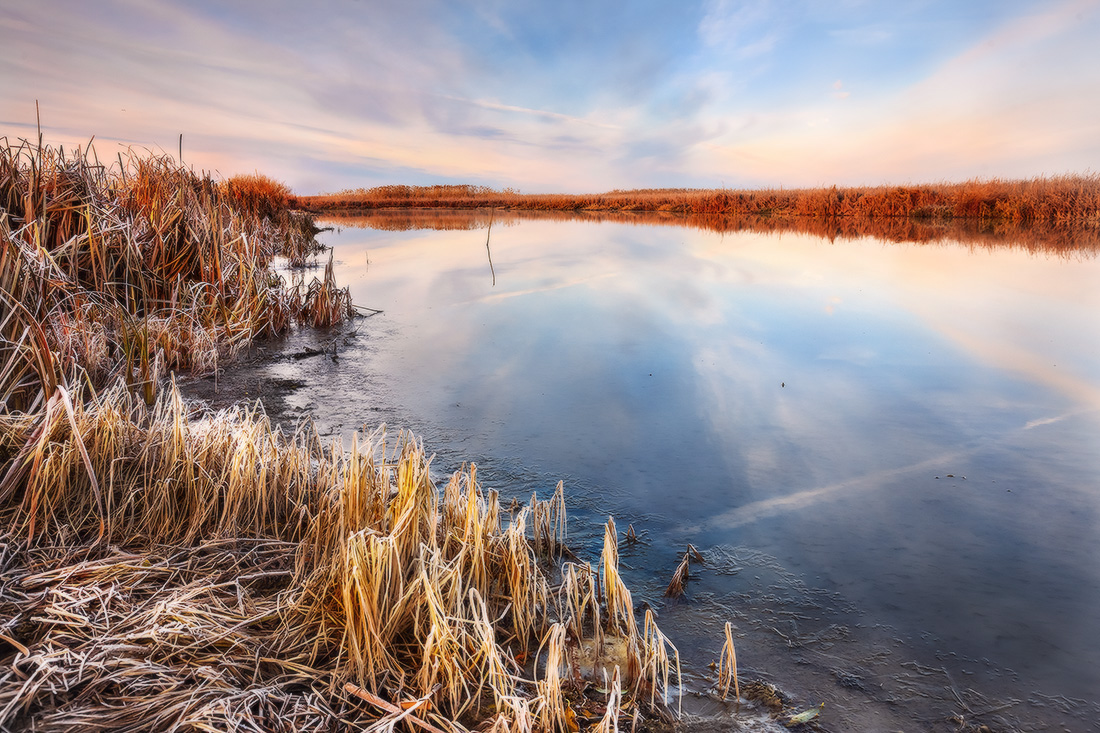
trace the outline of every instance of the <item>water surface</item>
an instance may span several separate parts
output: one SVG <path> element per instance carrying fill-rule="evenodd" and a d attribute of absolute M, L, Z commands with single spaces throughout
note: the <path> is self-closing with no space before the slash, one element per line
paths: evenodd
<path fill-rule="evenodd" d="M 717 660 L 725 620 L 735 621 L 743 672 L 775 682 L 807 706 L 826 701 L 825 727 L 832 730 L 957 729 L 958 719 L 1029 730 L 1087 730 L 1100 715 L 1100 378 L 1100 263 L 1093 252 L 1029 247 L 893 243 L 869 237 L 831 242 L 808 234 L 732 232 L 620 222 L 496 218 L 486 247 L 488 218 L 481 214 L 459 228 L 389 231 L 346 226 L 323 236 L 356 303 L 385 311 L 336 334 L 299 336 L 333 342 L 339 358 L 265 361 L 263 374 L 297 385 L 279 417 L 311 413 L 324 429 L 343 435 L 384 422 L 422 436 L 440 476 L 475 460 L 484 485 L 521 498 L 565 480 L 573 545 L 595 561 L 605 517 L 634 526 L 644 543 L 624 549 L 625 574 L 637 600 L 651 602 L 684 658 L 690 691 L 706 688 L 707 663 Z M 666 602 L 661 595 L 688 541 L 709 557 L 682 601 Z M 700 699 L 693 710 L 709 716 L 729 714 Z"/>

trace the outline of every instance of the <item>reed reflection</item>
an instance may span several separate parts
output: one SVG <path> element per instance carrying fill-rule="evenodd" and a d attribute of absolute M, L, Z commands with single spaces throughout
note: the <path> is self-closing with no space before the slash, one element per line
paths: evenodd
<path fill-rule="evenodd" d="M 1088 221 L 1062 222 L 1017 222 L 1009 221 L 987 222 L 967 219 L 927 221 L 902 217 L 860 218 L 852 217 L 744 216 L 706 213 L 573 211 L 541 211 L 494 209 L 375 209 L 326 211 L 323 218 L 337 225 L 390 231 L 435 230 L 469 230 L 487 228 L 491 220 L 498 226 L 509 226 L 525 220 L 582 221 L 659 226 L 685 227 L 721 233 L 743 232 L 777 234 L 788 233 L 808 234 L 830 241 L 872 238 L 898 243 L 941 244 L 964 245 L 976 248 L 1020 248 L 1034 253 L 1094 256 L 1100 251 L 1100 223 Z"/>

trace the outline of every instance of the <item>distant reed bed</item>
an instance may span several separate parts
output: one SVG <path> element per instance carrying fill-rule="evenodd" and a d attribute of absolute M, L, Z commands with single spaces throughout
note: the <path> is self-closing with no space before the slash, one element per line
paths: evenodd
<path fill-rule="evenodd" d="M 317 211 L 359 208 L 403 208 L 426 207 L 451 208 L 500 208 L 542 210 L 645 211 L 704 214 L 831 218 L 971 219 L 980 221 L 1051 222 L 1100 218 L 1100 174 L 1042 177 L 1023 180 L 985 179 L 956 183 L 886 186 L 748 190 L 656 189 L 619 190 L 596 194 L 523 194 L 510 189 L 499 191 L 480 186 L 460 185 L 417 186 L 385 186 L 320 195 L 291 197 L 296 205 Z"/>

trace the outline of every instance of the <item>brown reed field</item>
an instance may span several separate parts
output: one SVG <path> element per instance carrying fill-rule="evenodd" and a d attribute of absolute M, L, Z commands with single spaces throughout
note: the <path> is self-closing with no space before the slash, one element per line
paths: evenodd
<path fill-rule="evenodd" d="M 719 215 L 730 217 L 897 218 L 923 220 L 967 219 L 980 221 L 1037 222 L 1096 221 L 1100 216 L 1100 174 L 1041 177 L 1023 180 L 977 179 L 964 182 L 914 185 L 747 190 L 713 189 L 653 189 L 619 190 L 596 194 L 523 194 L 511 189 L 499 191 L 480 186 L 458 185 L 422 186 L 385 186 L 312 196 L 295 196 L 290 199 L 298 206 L 315 211 L 376 208 L 498 208 L 527 210 L 661 212 Z"/>
<path fill-rule="evenodd" d="M 640 625 L 618 569 L 618 533 L 609 519 L 601 561 L 560 563 L 567 539 L 564 490 L 505 512 L 496 493 L 482 489 L 472 464 L 437 487 L 423 446 L 403 434 L 390 446 L 384 432 L 353 437 L 349 450 L 305 425 L 291 435 L 270 424 L 259 403 L 215 413 L 184 402 L 168 372 L 211 372 L 251 340 L 284 332 L 295 320 L 323 327 L 348 316 L 353 308 L 334 282 L 331 263 L 308 289 L 290 289 L 270 266 L 275 257 L 313 250 L 312 227 L 288 211 L 285 187 L 258 176 L 213 181 L 162 157 L 137 157 L 104 166 L 91 154 L 22 143 L 0 148 L 0 731 L 291 731 L 378 730 L 606 731 L 669 720 L 670 672 L 679 670 L 678 653 L 648 612 Z"/>

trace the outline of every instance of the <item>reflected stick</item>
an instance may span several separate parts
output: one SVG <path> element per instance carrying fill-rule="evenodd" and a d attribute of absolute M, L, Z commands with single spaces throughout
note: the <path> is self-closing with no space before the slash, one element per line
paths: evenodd
<path fill-rule="evenodd" d="M 486 246 L 489 264 L 492 276 L 492 286 L 495 287 L 495 271 L 493 267 L 491 256 L 491 252 L 489 244 L 491 233 L 491 229 L 495 212 L 494 208 L 491 212 L 489 225 L 487 233 Z"/>

